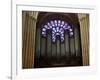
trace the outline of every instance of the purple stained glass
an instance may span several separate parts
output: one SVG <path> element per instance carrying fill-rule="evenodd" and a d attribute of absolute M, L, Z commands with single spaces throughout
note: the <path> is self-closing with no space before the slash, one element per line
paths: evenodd
<path fill-rule="evenodd" d="M 70 36 L 73 35 L 73 32 L 70 32 Z"/>
<path fill-rule="evenodd" d="M 44 29 L 43 27 L 42 31 L 46 31 L 45 27 Z"/>
<path fill-rule="evenodd" d="M 51 24 L 54 28 L 54 21 L 51 21 Z"/>
<path fill-rule="evenodd" d="M 57 31 L 56 35 L 60 35 Z"/>
<path fill-rule="evenodd" d="M 71 28 L 68 24 L 68 29 L 70 29 Z"/>
<path fill-rule="evenodd" d="M 43 27 L 47 29 L 49 27 L 47 25 L 43 25 L 45 26 Z"/>
<path fill-rule="evenodd" d="M 52 41 L 55 42 L 56 42 L 56 39 L 58 39 L 57 36 L 60 36 L 61 42 L 65 41 L 64 40 L 64 33 L 66 30 L 69 31 L 69 35 L 71 36 L 75 35 L 73 34 L 73 30 L 70 25 L 68 25 L 65 21 L 59 20 L 53 20 L 49 22 L 48 22 L 46 26 L 45 24 L 42 28 L 42 34 L 45 38 L 46 36 L 46 32 L 47 30 L 51 30 L 52 32 Z"/>
<path fill-rule="evenodd" d="M 71 27 L 69 30 L 72 31 Z"/>
<path fill-rule="evenodd" d="M 61 26 L 63 26 L 65 22 L 63 21 L 62 20 Z"/>

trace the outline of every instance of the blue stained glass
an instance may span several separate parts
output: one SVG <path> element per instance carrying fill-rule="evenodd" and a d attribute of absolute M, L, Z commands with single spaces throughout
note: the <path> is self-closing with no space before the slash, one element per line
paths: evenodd
<path fill-rule="evenodd" d="M 61 33 L 61 30 L 59 30 L 59 33 Z"/>
<path fill-rule="evenodd" d="M 63 28 L 60 28 L 59 32 L 62 32 L 63 30 Z"/>
<path fill-rule="evenodd" d="M 46 28 L 49 26 L 45 25 L 43 26 Z"/>
<path fill-rule="evenodd" d="M 61 34 L 61 36 L 64 36 L 64 34 Z"/>
<path fill-rule="evenodd" d="M 52 29 L 55 30 L 54 26 Z"/>
<path fill-rule="evenodd" d="M 50 30 L 52 27 L 53 26 L 49 26 Z"/>
<path fill-rule="evenodd" d="M 44 34 L 46 34 L 46 32 L 41 32 Z"/>
<path fill-rule="evenodd" d="M 43 27 L 42 31 L 46 31 L 45 27 L 44 29 Z"/>
<path fill-rule="evenodd" d="M 52 33 L 55 33 L 55 31 L 52 31 Z"/>
<path fill-rule="evenodd" d="M 42 29 L 42 35 L 46 37 L 46 30 L 52 30 L 52 41 L 55 42 L 56 40 L 56 36 L 58 36 L 59 35 L 62 43 L 64 40 L 64 31 L 69 30 L 69 35 L 71 36 L 75 35 L 73 34 L 73 30 L 70 25 L 68 25 L 65 21 L 57 20 L 52 20 L 52 22 L 51 20 L 49 24 L 49 21 L 46 26 L 45 24 L 43 28 Z"/>
<path fill-rule="evenodd" d="M 57 32 L 55 29 L 54 32 Z"/>
<path fill-rule="evenodd" d="M 56 35 L 59 35 L 59 33 L 56 33 Z"/>
<path fill-rule="evenodd" d="M 57 26 L 57 20 L 54 21 L 55 26 Z"/>
<path fill-rule="evenodd" d="M 66 30 L 68 28 L 68 24 L 67 23 L 62 27 L 65 27 Z"/>
<path fill-rule="evenodd" d="M 52 35 L 53 40 L 55 37 L 55 35 Z"/>
<path fill-rule="evenodd" d="M 61 31 L 61 34 L 65 33 L 63 32 L 65 31 Z"/>
<path fill-rule="evenodd" d="M 54 39 L 55 39 L 55 37 L 51 38 Z"/>
<path fill-rule="evenodd" d="M 71 27 L 69 30 L 72 31 Z"/>
<path fill-rule="evenodd" d="M 54 37 L 54 33 L 52 33 L 52 37 Z"/>
<path fill-rule="evenodd" d="M 66 26 L 63 26 L 64 29 L 66 29 Z"/>
<path fill-rule="evenodd" d="M 59 27 L 56 27 L 57 32 L 59 32 Z"/>
<path fill-rule="evenodd" d="M 70 32 L 71 37 L 73 34 L 73 32 Z"/>
<path fill-rule="evenodd" d="M 64 40 L 64 37 L 61 37 L 61 40 Z"/>
<path fill-rule="evenodd" d="M 61 20 L 58 20 L 58 23 L 61 23 Z"/>
<path fill-rule="evenodd" d="M 65 27 L 66 26 L 69 24 L 65 23 Z"/>
<path fill-rule="evenodd" d="M 72 28 L 69 26 L 68 26 L 67 25 L 68 29 Z"/>
<path fill-rule="evenodd" d="M 59 22 L 58 25 L 59 26 L 60 26 Z"/>
<path fill-rule="evenodd" d="M 57 24 L 54 25 L 57 26 Z"/>
<path fill-rule="evenodd" d="M 55 22 L 51 21 L 51 24 L 54 28 L 54 23 Z"/>
<path fill-rule="evenodd" d="M 49 21 L 48 23 L 47 23 L 49 27 L 50 25 Z"/>
<path fill-rule="evenodd" d="M 62 25 L 64 25 L 64 21 L 62 21 Z"/>
<path fill-rule="evenodd" d="M 57 20 L 54 20 L 55 23 L 57 23 Z"/>
<path fill-rule="evenodd" d="M 58 21 L 58 26 L 60 26 L 61 25 L 61 21 L 59 19 Z"/>

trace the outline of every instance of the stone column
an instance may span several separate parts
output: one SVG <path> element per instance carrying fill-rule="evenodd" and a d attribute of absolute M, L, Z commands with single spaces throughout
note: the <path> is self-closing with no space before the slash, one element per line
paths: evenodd
<path fill-rule="evenodd" d="M 35 38 L 36 24 L 37 15 L 38 13 L 37 12 L 27 11 L 23 11 L 22 14 L 22 67 L 25 68 L 32 68 L 34 63 L 34 58 L 35 44 Z"/>
<path fill-rule="evenodd" d="M 82 49 L 82 53 L 83 65 L 85 66 L 89 65 L 89 15 L 87 14 L 78 14 L 78 15 L 80 26 L 81 39 Z"/>

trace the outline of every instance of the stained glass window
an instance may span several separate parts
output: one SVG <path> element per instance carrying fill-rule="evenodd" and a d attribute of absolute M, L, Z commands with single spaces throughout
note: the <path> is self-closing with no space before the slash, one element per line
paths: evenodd
<path fill-rule="evenodd" d="M 64 34 L 66 30 L 67 32 L 68 30 L 69 34 L 70 37 L 74 35 L 73 32 L 72 26 L 71 26 L 66 22 L 62 20 L 52 20 L 48 22 L 44 25 L 43 24 L 42 31 L 42 36 L 45 37 L 47 36 L 47 30 L 50 30 L 52 35 L 52 42 L 56 42 L 57 36 L 59 36 L 62 43 L 63 41 L 64 43 Z"/>

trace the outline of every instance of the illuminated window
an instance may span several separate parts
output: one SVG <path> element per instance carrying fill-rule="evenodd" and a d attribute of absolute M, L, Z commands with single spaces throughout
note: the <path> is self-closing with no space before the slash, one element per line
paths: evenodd
<path fill-rule="evenodd" d="M 34 67 L 37 68 L 56 67 L 73 66 L 78 66 L 82 65 L 81 44 L 80 30 L 80 26 L 76 14 L 72 14 L 68 15 L 57 13 L 47 13 L 41 12 L 37 20 L 36 27 L 35 45 L 35 55 L 34 59 L 35 57 L 34 64 L 35 64 Z"/>
<path fill-rule="evenodd" d="M 72 26 L 71 26 L 66 22 L 62 20 L 54 20 L 47 22 L 44 26 L 43 24 L 42 31 L 42 36 L 45 37 L 47 36 L 47 31 L 50 30 L 52 34 L 52 42 L 56 42 L 56 39 L 58 39 L 57 36 L 59 36 L 62 43 L 63 41 L 64 43 L 64 34 L 67 30 L 69 32 L 69 36 L 72 37 L 74 35 L 73 32 Z"/>

